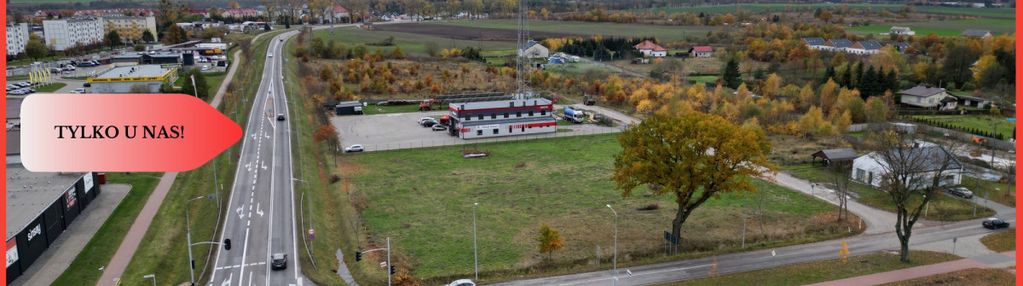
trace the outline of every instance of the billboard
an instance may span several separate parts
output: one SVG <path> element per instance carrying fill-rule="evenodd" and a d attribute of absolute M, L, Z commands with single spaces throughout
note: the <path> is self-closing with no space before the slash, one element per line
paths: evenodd
<path fill-rule="evenodd" d="M 19 260 L 17 245 L 16 239 L 12 239 L 7 242 L 7 250 L 6 254 L 7 260 L 7 264 L 6 264 L 8 268 Z"/>
<path fill-rule="evenodd" d="M 93 178 L 94 177 L 92 172 L 88 172 L 90 173 L 86 173 L 83 177 L 85 192 L 89 193 L 93 186 L 94 185 Z"/>

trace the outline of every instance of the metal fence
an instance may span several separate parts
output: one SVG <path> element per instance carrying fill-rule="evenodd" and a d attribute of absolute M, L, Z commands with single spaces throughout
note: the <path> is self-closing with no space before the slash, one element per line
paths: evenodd
<path fill-rule="evenodd" d="M 382 144 L 362 144 L 365 152 L 407 149 L 424 148 L 457 145 L 470 145 L 503 142 L 520 141 L 555 138 L 619 133 L 625 130 L 623 126 L 584 130 L 561 131 L 568 128 L 562 128 L 557 132 L 551 133 L 520 135 L 516 135 L 497 137 L 474 139 L 461 139 L 457 137 L 449 137 L 441 139 L 426 139 L 408 142 L 401 142 Z"/>

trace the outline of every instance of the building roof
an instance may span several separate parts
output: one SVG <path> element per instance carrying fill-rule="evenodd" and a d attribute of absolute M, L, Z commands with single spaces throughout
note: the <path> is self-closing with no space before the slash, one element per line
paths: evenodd
<path fill-rule="evenodd" d="M 85 173 L 63 173 L 31 172 L 27 170 L 20 164 L 8 164 L 6 168 L 7 174 L 6 182 L 7 186 L 7 216 L 6 220 L 7 226 L 7 240 L 13 237 L 31 223 L 40 214 L 75 183 Z"/>
<path fill-rule="evenodd" d="M 882 46 L 878 41 L 872 40 L 864 40 L 866 41 L 861 41 L 859 42 L 863 49 L 868 50 L 877 50 L 881 48 Z"/>
<path fill-rule="evenodd" d="M 905 90 L 899 92 L 899 94 L 904 95 L 914 96 L 921 97 L 927 97 L 931 96 L 945 92 L 945 88 L 929 87 L 921 85 L 914 86 L 915 87 Z"/>
<path fill-rule="evenodd" d="M 980 29 L 966 29 L 962 34 L 963 36 L 974 37 L 982 37 L 986 36 L 990 34 L 990 30 Z"/>
<path fill-rule="evenodd" d="M 136 65 L 132 66 L 115 67 L 91 79 L 106 79 L 129 78 L 156 77 L 164 76 L 168 73 L 173 71 L 173 69 L 166 69 L 158 65 Z"/>
<path fill-rule="evenodd" d="M 938 171 L 947 161 L 948 165 L 944 171 L 956 170 L 964 168 L 959 160 L 948 152 L 945 148 L 935 144 L 927 142 L 919 142 L 915 147 L 903 149 L 902 154 L 895 154 L 895 157 L 903 158 L 899 161 L 904 161 L 914 169 L 919 169 L 918 172 L 925 172 Z M 864 156 L 881 164 L 883 159 L 877 152 L 873 152 Z M 899 152 L 896 148 L 888 152 Z"/>
<path fill-rule="evenodd" d="M 966 95 L 956 95 L 957 98 L 960 99 L 975 101 L 983 102 L 990 101 L 990 100 L 978 97 Z"/>
<path fill-rule="evenodd" d="M 850 40 L 846 39 L 833 39 L 829 41 L 833 47 L 840 48 L 845 48 L 850 46 L 853 44 Z"/>
<path fill-rule="evenodd" d="M 363 106 L 363 104 L 361 102 L 357 101 L 345 101 L 343 102 L 338 102 L 335 106 L 336 108 L 351 107 Z"/>
<path fill-rule="evenodd" d="M 911 46 L 909 43 L 903 42 L 897 42 L 893 44 L 895 45 L 895 46 L 899 51 L 904 50 L 910 47 Z"/>
<path fill-rule="evenodd" d="M 817 46 L 825 45 L 825 41 L 823 38 L 817 37 L 807 37 L 809 38 L 805 38 L 801 39 L 808 45 Z"/>
<path fill-rule="evenodd" d="M 334 5 L 332 9 L 334 13 L 348 13 L 348 10 L 344 7 L 340 5 Z"/>
<path fill-rule="evenodd" d="M 664 51 L 668 51 L 665 48 L 649 40 L 644 40 L 644 41 L 634 46 L 635 49 L 640 50 Z"/>
<path fill-rule="evenodd" d="M 848 148 L 840 148 L 838 149 L 830 149 L 822 150 L 812 154 L 813 157 L 826 159 L 832 161 L 845 161 L 852 160 L 859 156 L 857 154 L 854 149 Z"/>
<path fill-rule="evenodd" d="M 522 46 L 522 50 L 526 50 L 533 47 L 534 46 L 538 45 L 542 47 L 543 47 L 540 43 L 534 40 L 529 40 Z"/>
<path fill-rule="evenodd" d="M 713 48 L 710 46 L 696 46 L 692 47 L 692 52 L 713 52 Z"/>
<path fill-rule="evenodd" d="M 912 30 L 908 27 L 894 26 L 892 26 L 890 30 L 891 31 L 900 31 L 907 32 Z"/>

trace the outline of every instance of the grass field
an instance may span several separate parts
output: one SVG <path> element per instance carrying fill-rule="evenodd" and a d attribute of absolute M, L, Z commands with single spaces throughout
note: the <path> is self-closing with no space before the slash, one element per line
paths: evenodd
<path fill-rule="evenodd" d="M 708 31 L 718 30 L 716 27 L 696 26 L 671 26 L 590 22 L 562 21 L 553 21 L 531 20 L 528 28 L 533 31 L 538 31 L 558 33 L 575 34 L 585 37 L 595 35 L 614 36 L 631 38 L 646 37 L 654 37 L 661 41 L 679 40 L 684 39 L 686 35 L 693 36 L 703 36 Z M 514 30 L 518 28 L 516 20 L 495 19 L 493 20 L 462 20 L 438 23 L 440 24 L 470 27 L 493 28 Z"/>
<path fill-rule="evenodd" d="M 850 32 L 871 34 L 884 33 L 888 33 L 892 26 L 906 26 L 912 28 L 917 36 L 925 36 L 931 33 L 941 36 L 959 36 L 965 29 L 972 28 L 986 29 L 991 31 L 994 35 L 1001 34 L 1010 34 L 1014 32 L 1015 21 L 1011 19 L 968 19 L 964 20 L 930 21 L 924 22 L 902 22 L 882 23 L 863 26 L 851 27 L 846 30 Z"/>
<path fill-rule="evenodd" d="M 688 76 L 687 79 L 692 82 L 695 83 L 715 83 L 719 78 L 719 76 L 711 75 L 702 75 L 700 76 Z"/>
<path fill-rule="evenodd" d="M 963 185 L 972 191 L 976 196 L 989 199 L 1007 206 L 1014 207 L 1015 205 L 1015 186 L 1002 183 L 988 181 L 982 180 L 967 176 L 963 176 Z"/>
<path fill-rule="evenodd" d="M 886 286 L 921 286 L 944 285 L 964 285 L 981 286 L 1016 285 L 1015 274 L 1002 269 L 993 269 L 987 268 L 983 269 L 977 268 L 968 269 L 930 276 L 891 283 L 881 285 Z"/>
<path fill-rule="evenodd" d="M 996 252 L 1004 252 L 1014 250 L 1016 249 L 1015 240 L 1016 240 L 1015 227 L 1010 229 L 1006 230 L 987 235 L 981 238 L 981 242 L 989 249 Z"/>
<path fill-rule="evenodd" d="M 367 115 L 379 114 L 390 113 L 397 113 L 418 112 L 419 105 L 415 104 L 399 105 L 380 105 L 370 104 L 367 106 L 365 106 L 363 112 Z"/>
<path fill-rule="evenodd" d="M 585 266 L 593 257 L 598 245 L 605 260 L 611 247 L 611 213 L 603 205 L 612 204 L 621 216 L 620 249 L 628 257 L 618 263 L 640 263 L 661 248 L 661 232 L 669 226 L 676 207 L 668 196 L 654 197 L 639 189 L 630 198 L 622 198 L 609 179 L 612 166 L 612 155 L 620 149 L 613 134 L 479 145 L 491 155 L 482 159 L 462 159 L 460 146 L 369 153 L 343 157 L 341 166 L 345 180 L 350 180 L 352 202 L 361 212 L 369 238 L 363 249 L 378 247 L 390 236 L 392 246 L 412 268 L 416 276 L 436 282 L 472 274 L 472 205 L 478 201 L 480 265 L 483 281 L 493 281 L 536 271 L 545 255 L 537 253 L 532 240 L 538 227 L 545 222 L 560 231 L 565 238 L 565 248 L 553 254 L 555 264 Z M 757 179 L 752 181 L 760 191 L 754 194 L 723 194 L 694 213 L 683 228 L 685 253 L 702 255 L 738 250 L 741 227 L 723 227 L 717 222 L 738 219 L 743 209 L 762 208 L 764 215 L 750 220 L 756 226 L 747 242 L 752 248 L 846 236 L 846 227 L 830 228 L 834 206 Z M 656 203 L 660 209 L 648 211 L 638 209 Z M 375 259 L 362 264 L 374 268 Z"/>
<path fill-rule="evenodd" d="M 638 9 L 633 11 L 664 11 L 670 13 L 680 12 L 701 13 L 733 13 L 737 10 L 756 13 L 769 12 L 789 12 L 804 11 L 811 12 L 819 8 L 840 8 L 844 6 L 854 9 L 869 9 L 875 11 L 880 11 L 884 9 L 892 11 L 902 9 L 905 5 L 889 4 L 865 4 L 861 3 L 839 4 L 744 4 L 734 5 L 730 4 L 668 8 Z M 912 6 L 914 11 L 921 13 L 968 16 L 992 18 L 1014 19 L 1015 15 L 1012 8 L 964 8 L 933 6 Z"/>
<path fill-rule="evenodd" d="M 780 285 L 803 285 L 901 269 L 955 260 L 960 257 L 949 254 L 925 251 L 911 251 L 910 255 L 911 263 L 901 263 L 898 255 L 883 253 L 874 253 L 861 256 L 850 257 L 846 263 L 839 259 L 793 265 L 741 273 L 721 275 L 717 277 L 663 284 L 662 285 L 682 286 L 715 285 L 756 285 L 761 286 Z"/>
<path fill-rule="evenodd" d="M 159 180 L 159 173 L 117 173 L 107 173 L 108 183 L 117 184 L 128 184 L 132 186 L 131 190 L 122 200 L 96 233 L 63 273 L 54 281 L 53 285 L 92 285 L 97 283 L 102 273 L 99 269 L 107 264 L 118 248 L 128 230 L 140 211 Z"/>
<path fill-rule="evenodd" d="M 186 172 L 179 173 L 173 185 L 124 273 L 123 277 L 141 277 L 146 274 L 157 273 L 162 281 L 169 282 L 167 286 L 189 281 L 188 261 L 185 231 L 185 211 L 190 212 L 192 237 L 195 241 L 208 240 L 216 240 L 215 235 L 219 230 L 217 222 L 219 210 L 216 199 L 201 199 L 188 203 L 190 199 L 212 194 L 215 190 L 219 191 L 221 204 L 227 205 L 230 189 L 241 144 L 240 142 L 199 168 Z M 240 67 L 232 86 L 233 95 L 226 95 L 219 109 L 240 125 L 244 127 L 252 100 L 242 100 L 242 97 L 251 98 L 255 94 L 265 61 L 257 60 L 244 67 Z M 209 277 L 207 257 L 215 253 L 212 245 L 193 246 L 196 269 L 196 282 L 200 283 Z M 252 59 L 264 59 L 270 37 L 283 31 L 278 30 L 262 36 L 259 40 L 252 43 Z M 217 184 L 214 183 L 214 163 L 216 167 Z"/>
<path fill-rule="evenodd" d="M 1014 130 L 1015 124 L 1003 117 L 988 115 L 918 115 L 911 117 L 927 120 L 932 120 L 946 123 L 966 129 L 974 129 L 984 131 L 991 131 L 1000 133 L 1007 138 L 1011 138 Z"/>
<path fill-rule="evenodd" d="M 35 87 L 36 91 L 42 93 L 47 93 L 54 92 L 66 86 L 66 83 L 56 82 L 55 82 L 48 84 Z"/>
<path fill-rule="evenodd" d="M 314 36 L 324 39 L 325 41 L 333 39 L 336 43 L 343 44 L 350 48 L 360 44 L 365 45 L 370 52 L 380 49 L 386 52 L 392 51 L 396 45 L 401 48 L 406 55 L 427 56 L 425 46 L 431 42 L 436 44 L 439 49 L 452 48 L 481 47 L 484 51 L 497 50 L 514 50 L 515 44 L 512 38 L 505 42 L 458 40 L 434 36 L 399 32 L 366 30 L 357 28 L 337 28 L 313 31 Z M 389 37 L 394 37 L 395 46 L 370 46 L 366 44 L 380 42 Z"/>
<path fill-rule="evenodd" d="M 973 216 L 974 204 L 964 200 L 942 194 L 930 200 L 926 216 L 921 215 L 921 219 L 944 221 L 956 221 L 974 219 L 994 215 L 994 211 L 985 207 L 977 206 L 977 215 Z M 891 212 L 895 212 L 895 206 L 888 195 L 872 187 L 855 182 L 850 182 L 850 191 L 856 193 L 858 202 L 877 208 Z M 783 166 L 785 171 L 796 177 L 832 186 L 832 172 L 816 165 L 802 164 L 803 165 Z M 919 205 L 919 199 L 915 199 L 908 204 L 912 206 Z M 841 176 L 847 176 L 844 172 Z"/>

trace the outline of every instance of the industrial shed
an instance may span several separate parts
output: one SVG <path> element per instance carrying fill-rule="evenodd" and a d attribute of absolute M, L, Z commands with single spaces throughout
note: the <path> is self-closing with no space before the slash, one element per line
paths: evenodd
<path fill-rule="evenodd" d="M 335 111 L 336 115 L 354 115 L 363 114 L 363 104 L 358 101 L 346 101 L 344 102 L 339 102 L 335 107 Z"/>

